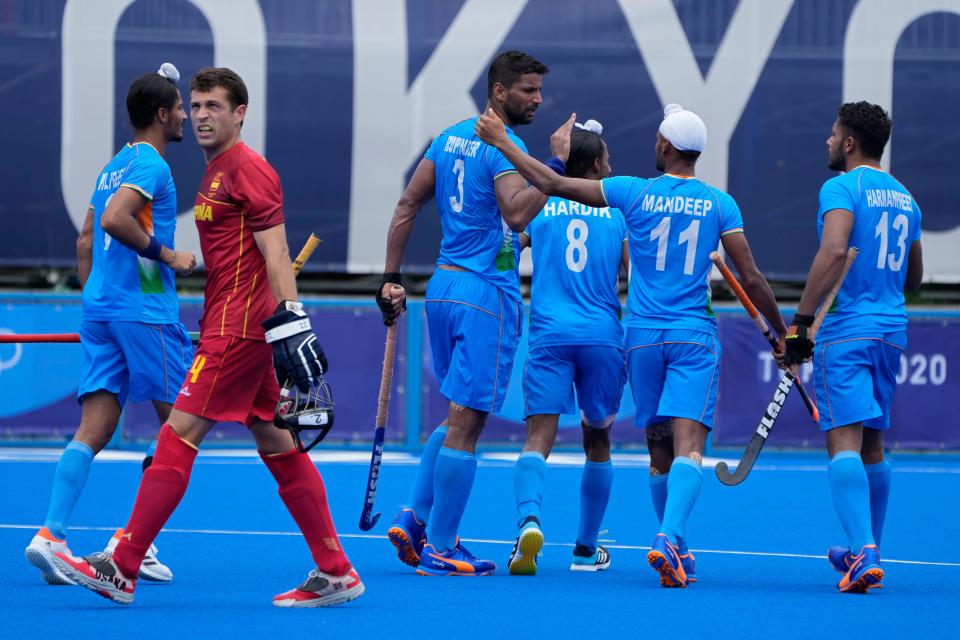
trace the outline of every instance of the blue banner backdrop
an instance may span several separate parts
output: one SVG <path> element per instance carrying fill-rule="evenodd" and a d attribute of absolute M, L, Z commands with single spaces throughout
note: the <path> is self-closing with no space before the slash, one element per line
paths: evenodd
<path fill-rule="evenodd" d="M 888 441 L 889 446 L 936 450 L 960 448 L 960 428 L 955 417 L 960 414 L 960 312 L 913 313 L 909 329 L 909 346 L 902 358 Z M 329 378 L 336 400 L 336 424 L 328 439 L 331 443 L 368 443 L 372 436 L 386 332 L 374 303 L 347 301 L 307 301 L 312 322 L 332 364 Z M 7 439 L 70 437 L 81 415 L 74 395 L 82 369 L 82 350 L 78 344 L 0 345 L 0 437 Z M 779 376 L 761 337 L 749 319 L 738 309 L 719 309 L 718 324 L 723 350 L 714 445 L 743 445 L 752 434 Z M 411 304 L 411 316 L 401 322 L 387 432 L 388 440 L 415 448 L 446 416 L 447 402 L 439 393 L 434 375 L 422 304 Z M 79 296 L 29 296 L 0 297 L 0 333 L 51 333 L 76 332 L 80 319 Z M 527 349 L 525 337 L 521 342 L 503 411 L 489 418 L 482 443 L 521 443 L 524 437 L 521 380 Z M 770 439 L 771 446 L 821 447 L 823 436 L 808 416 L 798 397 L 790 397 Z M 128 440 L 151 440 L 158 423 L 149 403 L 128 406 L 123 418 L 123 436 Z M 633 406 L 628 385 L 613 435 L 617 445 L 643 445 L 644 432 L 633 427 Z M 219 425 L 211 434 L 210 441 L 249 442 L 241 425 Z M 560 444 L 576 445 L 580 441 L 579 418 L 573 415 L 561 418 Z M 187 329 L 197 329 L 201 301 L 189 298 L 181 308 Z M 813 387 L 808 364 L 800 374 L 812 396 Z M 409 393 L 410 372 L 418 378 L 419 393 Z M 408 327 L 421 333 L 418 347 L 409 338 Z"/>

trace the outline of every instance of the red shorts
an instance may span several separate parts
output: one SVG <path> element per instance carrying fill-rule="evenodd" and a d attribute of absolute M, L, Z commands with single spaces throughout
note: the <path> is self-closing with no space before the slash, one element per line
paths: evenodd
<path fill-rule="evenodd" d="M 174 404 L 176 410 L 217 422 L 240 422 L 249 427 L 259 420 L 272 422 L 280 394 L 272 361 L 272 348 L 264 342 L 227 336 L 218 336 L 210 338 L 203 338 L 198 345 L 195 357 Z"/>

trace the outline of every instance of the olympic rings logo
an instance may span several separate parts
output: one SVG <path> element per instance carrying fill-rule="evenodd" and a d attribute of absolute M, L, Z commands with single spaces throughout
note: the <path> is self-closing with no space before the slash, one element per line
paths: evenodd
<path fill-rule="evenodd" d="M 23 345 L 19 343 L 13 343 L 13 355 L 10 357 L 5 359 L 1 353 L 0 355 L 0 373 L 13 368 L 21 361 L 23 350 Z M 8 328 L 0 327 L 0 334 L 5 335 L 13 335 L 15 332 Z"/>

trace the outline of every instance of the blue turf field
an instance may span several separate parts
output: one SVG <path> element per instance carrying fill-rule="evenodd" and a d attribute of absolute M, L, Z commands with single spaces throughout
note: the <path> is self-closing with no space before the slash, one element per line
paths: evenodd
<path fill-rule="evenodd" d="M 538 577 L 506 576 L 505 562 L 514 533 L 512 462 L 492 454 L 483 457 L 462 530 L 471 551 L 499 562 L 500 570 L 494 578 L 421 578 L 398 562 L 383 534 L 415 471 L 411 460 L 384 463 L 377 507 L 385 513 L 374 531 L 362 535 L 356 526 L 366 479 L 366 461 L 320 462 L 345 547 L 365 582 L 368 592 L 356 602 L 330 609 L 278 610 L 270 605 L 271 595 L 301 583 L 311 566 L 307 549 L 279 500 L 271 477 L 257 459 L 218 454 L 199 457 L 187 495 L 159 539 L 160 556 L 177 574 L 173 585 L 139 584 L 132 606 L 115 605 L 78 587 L 47 587 L 21 554 L 44 515 L 57 452 L 0 449 L 0 638 L 53 637 L 77 638 L 266 637 L 298 638 L 318 634 L 365 638 L 519 636 L 524 631 L 546 637 L 722 637 L 737 638 L 828 637 L 943 637 L 955 624 L 955 610 L 960 600 L 960 512 L 954 505 L 960 490 L 960 459 L 946 456 L 895 456 L 894 482 L 883 548 L 887 587 L 864 596 L 836 594 L 833 589 L 838 577 L 821 557 L 827 546 L 843 540 L 829 497 L 822 455 L 765 454 L 753 474 L 738 488 L 722 487 L 708 468 L 704 489 L 689 526 L 689 540 L 698 557 L 699 582 L 684 590 L 664 590 L 645 562 L 645 552 L 656 531 L 643 459 L 633 455 L 617 461 L 613 495 L 605 523 L 614 564 L 606 574 L 570 574 L 567 569 L 577 517 L 580 468 L 556 463 L 548 468 L 544 510 L 545 550 Z M 78 554 L 101 548 L 114 528 L 126 521 L 140 473 L 137 455 L 123 460 L 98 460 L 72 522 L 71 547 Z"/>

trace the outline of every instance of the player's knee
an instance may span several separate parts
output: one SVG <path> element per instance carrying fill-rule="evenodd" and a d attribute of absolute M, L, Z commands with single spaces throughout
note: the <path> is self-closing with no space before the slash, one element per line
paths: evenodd
<path fill-rule="evenodd" d="M 610 452 L 611 448 L 610 439 L 610 427 L 591 427 L 586 421 L 582 424 L 583 432 L 583 446 L 587 459 L 593 462 L 604 462 L 610 459 Z"/>

